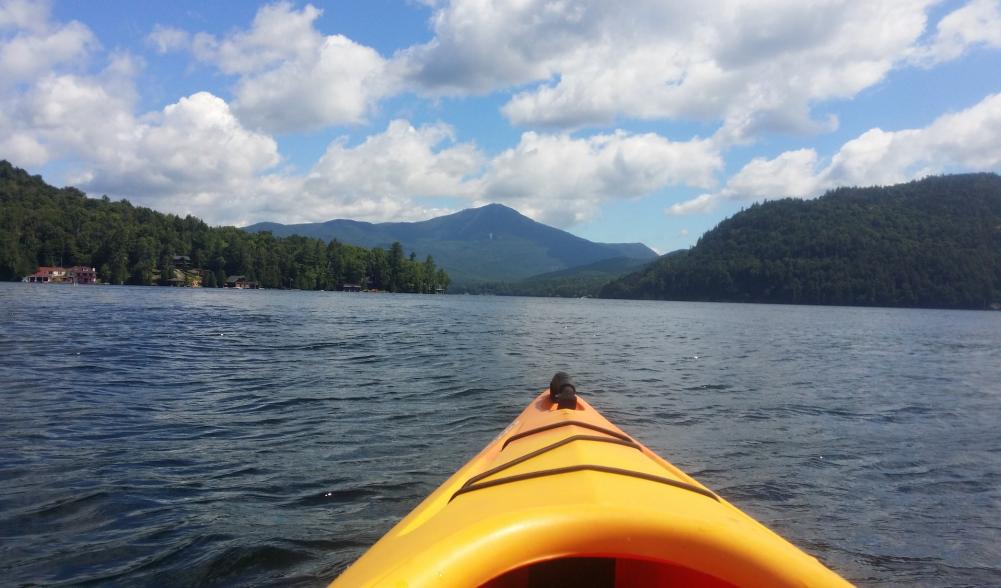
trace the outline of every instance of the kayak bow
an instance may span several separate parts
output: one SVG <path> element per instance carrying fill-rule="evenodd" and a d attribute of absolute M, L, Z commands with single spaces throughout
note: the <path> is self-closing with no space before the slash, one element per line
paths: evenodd
<path fill-rule="evenodd" d="M 569 401 L 547 391 L 534 400 L 498 437 L 429 496 L 331 584 L 331 588 L 375 586 L 520 588 L 538 586 L 648 587 L 679 586 L 848 586 L 846 581 L 614 426 L 581 398 Z"/>

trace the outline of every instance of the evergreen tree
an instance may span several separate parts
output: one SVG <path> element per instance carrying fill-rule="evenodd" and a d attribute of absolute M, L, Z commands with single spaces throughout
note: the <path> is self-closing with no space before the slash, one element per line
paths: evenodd
<path fill-rule="evenodd" d="M 346 283 L 397 291 L 404 290 L 403 275 L 418 275 L 424 264 L 404 258 L 401 244 L 395 243 L 389 254 L 384 250 L 365 248 L 297 236 L 280 239 L 267 232 L 250 233 L 234 227 L 210 227 L 195 217 L 163 214 L 133 205 L 125 200 L 114 202 L 106 197 L 93 200 L 74 188 L 57 189 L 4 161 L 0 161 L 0 280 L 17 280 L 34 272 L 39 265 L 86 265 L 98 268 L 98 278 L 105 282 L 146 285 L 171 283 L 175 276 L 174 255 L 190 257 L 194 268 L 202 271 L 204 287 L 224 287 L 229 275 L 243 275 L 267 288 L 338 289 Z M 417 280 L 410 280 L 413 291 L 417 289 Z"/>
<path fill-rule="evenodd" d="M 936 177 L 889 187 L 836 189 L 815 200 L 784 199 L 754 205 L 724 221 L 701 237 L 694 248 L 668 255 L 644 269 L 606 285 L 601 291 L 603 297 L 811 304 L 982 308 L 1001 307 L 1001 177 L 995 174 L 970 174 Z"/>

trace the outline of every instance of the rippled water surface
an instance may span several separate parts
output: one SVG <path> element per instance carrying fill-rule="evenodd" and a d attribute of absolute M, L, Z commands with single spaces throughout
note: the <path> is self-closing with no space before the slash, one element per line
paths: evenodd
<path fill-rule="evenodd" d="M 454 296 L 440 297 L 327 293 L 0 284 L 0 583 L 7 585 L 323 585 L 509 423 L 558 368 L 574 373 L 582 394 L 619 426 L 859 585 L 998 585 L 1001 572 L 1001 313 Z"/>

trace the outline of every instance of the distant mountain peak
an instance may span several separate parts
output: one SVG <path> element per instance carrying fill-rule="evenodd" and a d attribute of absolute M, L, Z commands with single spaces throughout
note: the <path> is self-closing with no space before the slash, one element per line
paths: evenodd
<path fill-rule="evenodd" d="M 471 210 L 499 210 L 517 212 L 515 213 L 522 214 L 515 209 L 500 203 L 489 203 L 480 207 Z"/>
<path fill-rule="evenodd" d="M 531 219 L 511 207 L 498 203 L 489 204 L 422 221 L 406 222 L 367 223 L 341 219 L 318 223 L 291 225 L 260 223 L 244 228 L 252 232 L 267 230 L 280 237 L 295 234 L 367 247 L 387 247 L 397 241 L 420 257 L 431 255 L 439 265 L 446 269 L 455 283 L 478 281 L 508 281 L 619 257 L 647 260 L 656 259 L 656 253 L 643 244 L 616 244 L 596 243 Z"/>

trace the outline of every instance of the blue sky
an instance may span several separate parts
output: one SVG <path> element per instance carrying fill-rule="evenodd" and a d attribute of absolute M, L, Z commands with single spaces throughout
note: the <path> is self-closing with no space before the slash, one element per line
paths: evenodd
<path fill-rule="evenodd" d="M 212 223 L 303 222 L 345 218 L 374 221 L 417 220 L 488 202 L 502 202 L 542 221 L 597 241 L 644 242 L 662 252 L 689 246 L 706 230 L 751 202 L 786 196 L 810 198 L 838 185 L 890 184 L 939 173 L 1001 170 L 1001 0 L 766 1 L 708 0 L 699 3 L 597 0 L 288 2 L 173 2 L 0 0 L 0 156 L 51 181 L 181 214 L 194 214 Z"/>

